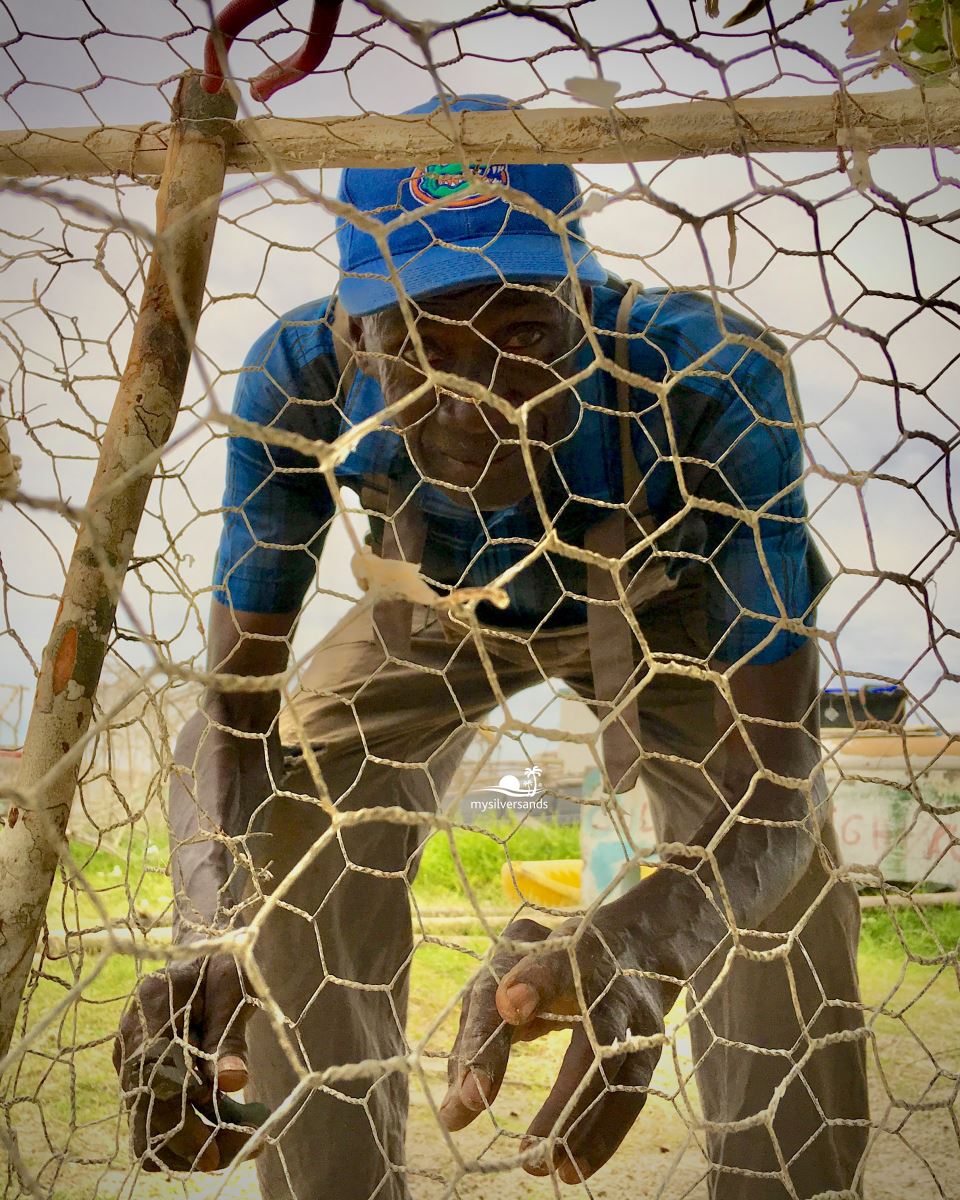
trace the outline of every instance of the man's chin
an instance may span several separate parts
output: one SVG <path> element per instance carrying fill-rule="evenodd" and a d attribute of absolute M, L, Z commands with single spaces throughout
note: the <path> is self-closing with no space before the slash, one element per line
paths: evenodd
<path fill-rule="evenodd" d="M 501 489 L 489 488 L 482 484 L 477 484 L 468 490 L 454 488 L 441 483 L 435 483 L 439 490 L 460 507 L 472 510 L 476 508 L 490 512 L 502 510 L 515 506 L 530 495 L 532 489 L 528 486 L 523 492 L 518 491 L 507 494 Z"/>
<path fill-rule="evenodd" d="M 483 468 L 445 459 L 433 465 L 433 469 L 423 472 L 443 494 L 459 505 L 470 508 L 477 507 L 488 512 L 512 507 L 530 495 L 532 490 L 530 479 L 519 448 L 495 459 Z"/>

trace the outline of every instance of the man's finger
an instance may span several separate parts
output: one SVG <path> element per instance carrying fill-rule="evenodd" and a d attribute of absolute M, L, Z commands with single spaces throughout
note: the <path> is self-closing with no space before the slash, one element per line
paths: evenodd
<path fill-rule="evenodd" d="M 139 1159 L 145 1155 L 150 1146 L 150 1138 L 148 1134 L 148 1125 L 154 1135 L 162 1135 L 173 1129 L 179 1119 L 180 1106 L 177 1101 L 161 1101 L 147 1093 L 141 1091 L 131 1103 L 130 1118 L 131 1149 L 134 1158 Z"/>
<path fill-rule="evenodd" d="M 130 1119 L 133 1156 L 149 1165 L 151 1156 L 159 1158 L 168 1168 L 183 1171 L 192 1168 L 205 1171 L 216 1169 L 220 1157 L 212 1141 L 213 1130 L 203 1122 L 190 1103 L 181 1098 L 163 1101 L 143 1093 L 135 1102 Z M 149 1169 L 158 1169 L 155 1164 Z"/>
<path fill-rule="evenodd" d="M 464 996 L 457 1035 L 448 1064 L 448 1089 L 440 1108 L 441 1122 L 451 1131 L 462 1129 L 492 1102 L 500 1088 L 507 1065 L 512 1038 L 510 1028 L 504 1028 L 495 1000 L 498 981 L 522 956 L 509 942 L 539 942 L 549 936 L 549 928 L 529 919 L 522 919 L 509 924 L 502 934 L 508 946 L 498 950 L 491 962 L 474 977 Z"/>
<path fill-rule="evenodd" d="M 216 1144 L 219 1152 L 221 1169 L 227 1167 L 245 1150 L 256 1133 L 256 1129 L 251 1128 L 247 1130 L 223 1129 L 218 1132 L 216 1139 Z M 251 1161 L 257 1158 L 267 1146 L 264 1138 L 245 1155 L 245 1161 Z"/>
<path fill-rule="evenodd" d="M 460 1060 L 469 1073 L 483 1081 L 483 1098 L 476 1096 L 482 1108 L 482 1098 L 489 1104 L 495 1097 L 502 1083 L 509 1058 L 512 1031 L 503 1021 L 496 1007 L 495 998 L 499 980 L 490 970 L 478 979 L 473 990 L 470 1009 L 459 1050 Z M 470 1104 L 472 1092 L 468 1091 L 464 1096 L 465 1102 Z"/>
<path fill-rule="evenodd" d="M 203 986 L 204 1001 L 200 1049 L 205 1056 L 205 1073 L 212 1083 L 215 1074 L 217 1086 L 224 1092 L 233 1092 L 245 1087 L 248 1079 L 247 1068 L 246 1025 L 254 1009 L 247 1001 L 242 976 L 234 959 L 226 955 L 217 955 L 208 960 L 205 968 Z"/>
<path fill-rule="evenodd" d="M 567 1173 L 572 1177 L 565 1182 L 577 1182 L 590 1176 L 606 1163 L 621 1144 L 646 1103 L 650 1082 L 659 1057 L 659 1049 L 630 1054 L 620 1068 L 611 1089 L 586 1112 L 569 1122 L 565 1131 Z"/>
<path fill-rule="evenodd" d="M 504 975 L 496 992 L 496 1005 L 503 1019 L 512 1025 L 524 1024 L 537 1014 L 548 1012 L 564 1015 L 574 1015 L 580 1010 L 572 955 L 576 955 L 577 969 L 587 994 L 586 999 L 589 1004 L 593 999 L 590 984 L 594 968 L 594 954 L 584 955 L 580 947 L 591 934 L 586 929 L 575 944 L 566 945 L 554 951 L 527 954 Z"/>
<path fill-rule="evenodd" d="M 144 1156 L 140 1161 L 141 1168 L 145 1171 L 157 1173 L 165 1170 L 184 1173 L 190 1170 L 191 1164 L 169 1151 L 161 1149 Z"/>
<path fill-rule="evenodd" d="M 448 1130 L 456 1131 L 468 1124 L 476 1114 L 476 1110 L 467 1107 L 460 1098 L 460 1082 L 463 1074 L 460 1055 L 460 1048 L 470 1009 L 473 987 L 472 982 L 465 990 L 460 1010 L 458 1030 L 452 1049 L 447 1061 L 447 1075 L 448 1087 L 439 1109 L 439 1116 L 442 1123 Z"/>
<path fill-rule="evenodd" d="M 220 1159 L 220 1167 L 226 1167 L 244 1150 L 259 1128 L 270 1117 L 270 1111 L 263 1103 L 255 1102 L 241 1104 L 228 1095 L 214 1093 L 209 1103 L 202 1110 L 209 1121 L 218 1127 L 216 1141 Z M 246 1157 L 255 1158 L 262 1152 L 265 1142 L 261 1141 Z"/>
<path fill-rule="evenodd" d="M 521 1150 L 527 1149 L 539 1139 L 544 1139 L 553 1134 L 561 1134 L 594 1106 L 616 1079 L 626 1056 L 622 1054 L 599 1058 L 582 1025 L 575 1029 L 553 1088 L 528 1128 L 527 1135 L 521 1144 Z M 565 1161 L 566 1155 L 562 1147 L 557 1147 L 553 1162 L 560 1167 L 559 1176 L 567 1182 L 578 1178 L 573 1164 Z M 534 1161 L 524 1168 L 530 1173 L 539 1175 L 548 1173 L 549 1166 L 545 1158 L 538 1163 Z M 573 1109 L 560 1127 L 560 1117 L 579 1088 L 579 1093 Z M 613 1039 L 601 1039 L 601 1044 L 610 1044 Z"/>
<path fill-rule="evenodd" d="M 510 1027 L 513 1043 L 527 1041 L 532 1041 L 558 1030 L 568 1030 L 576 1028 L 579 1023 L 578 1021 L 548 1015 L 543 1017 L 534 1017 L 524 1024 Z"/>
<path fill-rule="evenodd" d="M 229 1093 L 239 1091 L 246 1087 L 248 1080 L 247 1064 L 244 1058 L 236 1054 L 225 1054 L 221 1053 L 216 1062 L 216 1085 L 222 1092 Z"/>
<path fill-rule="evenodd" d="M 171 1152 L 188 1163 L 188 1169 L 204 1172 L 217 1170 L 221 1166 L 219 1150 L 215 1138 L 216 1130 L 204 1122 L 189 1102 L 187 1102 L 178 1122 L 178 1127 L 165 1138 L 162 1144 L 164 1149 Z"/>
<path fill-rule="evenodd" d="M 165 1169 L 172 1172 L 184 1173 L 216 1171 L 225 1164 L 219 1161 L 217 1146 L 212 1144 L 198 1157 L 184 1158 L 165 1146 L 153 1150 L 141 1159 L 141 1169 L 150 1172 L 159 1172 Z"/>
<path fill-rule="evenodd" d="M 509 1057 L 511 1030 L 504 1025 L 495 1004 L 497 981 L 491 965 L 475 978 L 461 1016 L 461 1023 L 454 1049 L 448 1064 L 449 1088 L 439 1111 L 444 1124 L 450 1130 L 460 1130 L 492 1103 L 501 1086 Z"/>

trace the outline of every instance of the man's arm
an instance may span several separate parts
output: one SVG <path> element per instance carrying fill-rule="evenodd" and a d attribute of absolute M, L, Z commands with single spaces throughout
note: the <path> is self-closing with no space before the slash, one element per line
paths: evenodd
<path fill-rule="evenodd" d="M 335 506 L 314 459 L 254 436 L 231 436 L 228 441 L 224 515 L 207 636 L 208 671 L 250 677 L 279 674 L 287 666 L 290 634 L 315 570 Z M 178 941 L 192 940 L 204 928 L 226 925 L 239 901 L 243 874 L 229 838 L 243 834 L 255 808 L 269 795 L 279 762 L 279 744 L 273 726 L 279 707 L 279 693 L 222 689 L 213 682 L 178 739 L 169 808 Z M 248 423 L 321 440 L 333 440 L 339 427 L 339 414 L 332 401 L 347 363 L 328 327 L 328 301 L 324 299 L 297 308 L 266 331 L 247 355 L 234 400 L 234 412 Z"/>
<path fill-rule="evenodd" d="M 195 713 L 178 738 L 169 802 L 172 872 L 176 907 L 175 939 L 183 944 L 230 924 L 241 901 L 242 874 L 237 867 L 237 844 L 229 841 L 245 834 L 255 809 L 271 795 L 280 765 L 280 749 L 275 720 L 280 706 L 279 691 L 220 690 L 215 682 L 206 688 Z M 287 666 L 290 636 L 297 613 L 269 614 L 236 612 L 216 601 L 212 602 L 208 633 L 208 672 L 253 677 L 279 675 Z"/>
<path fill-rule="evenodd" d="M 602 907 L 593 920 L 633 930 L 633 939 L 657 943 L 661 972 L 687 980 L 723 939 L 729 921 L 740 930 L 757 929 L 790 892 L 809 864 L 825 814 L 811 811 L 810 783 L 820 759 L 817 710 L 818 677 L 816 644 L 810 639 L 797 652 L 777 662 L 759 665 L 712 663 L 714 670 L 728 673 L 733 708 L 718 695 L 717 737 L 724 736 L 721 775 L 715 780 L 723 797 L 688 844 L 705 849 L 715 841 L 710 861 L 682 855 L 667 856 L 665 866 L 622 897 Z"/>
<path fill-rule="evenodd" d="M 527 1153 L 526 1169 L 537 1176 L 548 1172 L 542 1138 L 563 1133 L 564 1142 L 554 1144 L 552 1165 L 564 1182 L 574 1183 L 593 1174 L 611 1157 L 642 1110 L 661 1044 L 622 1049 L 630 1037 L 658 1038 L 680 989 L 712 955 L 728 946 L 730 929 L 755 930 L 793 888 L 811 860 L 822 815 L 810 813 L 809 782 L 819 762 L 816 721 L 817 659 L 815 645 L 810 641 L 784 661 L 759 666 L 712 664 L 729 675 L 733 706 L 723 703 L 726 755 L 717 786 L 722 797 L 688 845 L 712 849 L 709 859 L 685 853 L 666 855 L 662 866 L 623 896 L 595 910 L 589 922 L 572 917 L 552 932 L 530 919 L 516 922 L 504 932 L 503 945 L 487 968 L 478 973 L 465 996 L 456 1043 L 448 1065 L 449 1089 L 439 1112 L 448 1129 L 461 1129 L 494 1100 L 504 1079 L 512 1042 L 538 1037 L 554 1028 L 572 1026 L 573 1036 L 556 1083 L 532 1123 L 520 1150 Z M 606 1048 L 600 1068 L 595 1045 Z"/>
<path fill-rule="evenodd" d="M 247 1001 L 242 970 L 230 954 L 217 954 L 176 961 L 143 979 L 122 1019 L 113 1057 L 129 1107 L 133 1153 L 150 1169 L 214 1171 L 229 1164 L 244 1148 L 267 1112 L 234 1103 L 226 1094 L 243 1088 L 247 1081 L 245 1027 L 252 1010 Z M 279 691 L 220 690 L 213 680 L 178 739 L 169 798 L 171 861 L 175 901 L 175 941 L 186 945 L 242 922 L 243 839 L 256 808 L 272 796 L 281 761 L 276 726 Z M 213 601 L 208 634 L 208 669 L 213 673 L 252 677 L 280 674 L 286 667 L 296 614 L 258 614 L 236 611 Z"/>

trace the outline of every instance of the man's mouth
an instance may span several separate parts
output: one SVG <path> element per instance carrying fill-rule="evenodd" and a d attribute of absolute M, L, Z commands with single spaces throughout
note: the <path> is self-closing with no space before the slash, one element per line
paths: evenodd
<path fill-rule="evenodd" d="M 519 442 L 501 442 L 495 445 L 465 442 L 460 445 L 435 449 L 435 456 L 440 461 L 447 461 L 476 470 L 482 469 L 489 463 L 498 464 L 520 452 Z"/>
<path fill-rule="evenodd" d="M 498 447 L 494 453 L 482 456 L 470 454 L 468 450 L 452 452 L 448 451 L 435 451 L 430 457 L 432 461 L 432 471 L 440 480 L 461 486 L 473 486 L 491 473 L 514 467 L 514 459 L 519 458 L 521 452 L 518 444 L 509 444 Z"/>

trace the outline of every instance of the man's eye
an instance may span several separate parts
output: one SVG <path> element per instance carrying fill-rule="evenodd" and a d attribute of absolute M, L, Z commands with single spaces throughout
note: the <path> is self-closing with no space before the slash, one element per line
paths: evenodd
<path fill-rule="evenodd" d="M 536 347 L 543 339 L 545 331 L 541 325 L 535 324 L 525 324 L 511 327 L 500 340 L 500 348 L 510 353 L 522 353 Z"/>
<path fill-rule="evenodd" d="M 400 358 L 406 363 L 416 368 L 421 369 L 421 359 L 415 346 L 410 342 L 405 344 L 400 353 Z M 434 360 L 435 356 L 431 354 L 430 347 L 424 345 L 424 356 L 429 365 L 436 365 Z"/>

